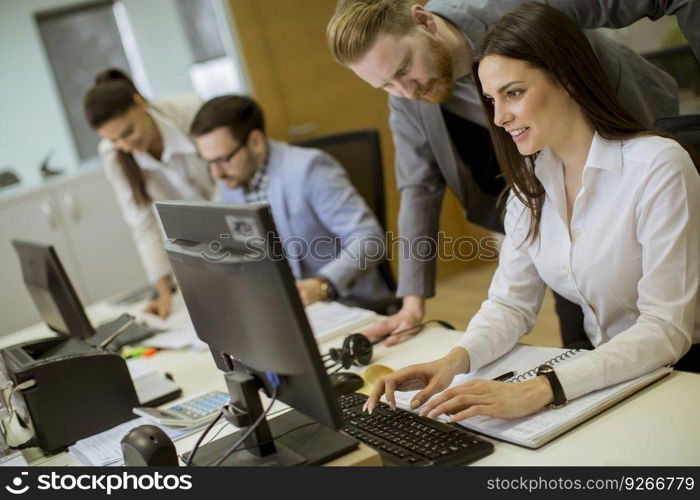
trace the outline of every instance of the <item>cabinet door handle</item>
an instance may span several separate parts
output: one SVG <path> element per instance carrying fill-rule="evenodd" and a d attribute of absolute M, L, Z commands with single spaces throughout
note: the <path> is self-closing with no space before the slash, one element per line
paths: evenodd
<path fill-rule="evenodd" d="M 56 229 L 57 224 L 52 203 L 48 200 L 43 202 L 42 202 L 40 206 L 41 210 L 51 229 Z"/>
<path fill-rule="evenodd" d="M 74 196 L 69 193 L 64 196 L 63 200 L 64 206 L 67 212 L 73 221 L 76 222 L 80 219 L 80 212 L 78 204 Z"/>
<path fill-rule="evenodd" d="M 288 135 L 292 140 L 296 140 L 309 135 L 317 131 L 319 126 L 313 122 L 308 122 L 303 124 L 290 126 L 288 129 Z"/>

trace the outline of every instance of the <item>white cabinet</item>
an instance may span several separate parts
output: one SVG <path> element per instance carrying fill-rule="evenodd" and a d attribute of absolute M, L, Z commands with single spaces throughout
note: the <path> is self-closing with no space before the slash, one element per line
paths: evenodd
<path fill-rule="evenodd" d="M 53 244 L 65 269 L 84 305 L 146 285 L 147 281 L 130 232 L 123 219 L 113 193 L 101 169 L 95 169 L 82 174 L 52 182 L 47 186 L 9 198 L 0 198 L 0 336 L 41 320 L 22 280 L 18 257 L 11 243 L 11 239 L 24 239 Z"/>

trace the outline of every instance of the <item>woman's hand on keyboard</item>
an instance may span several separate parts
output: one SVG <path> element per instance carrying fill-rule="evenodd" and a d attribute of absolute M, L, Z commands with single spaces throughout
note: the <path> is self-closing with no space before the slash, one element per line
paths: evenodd
<path fill-rule="evenodd" d="M 371 395 L 362 409 L 372 413 L 382 395 L 384 394 L 391 409 L 396 407 L 394 391 L 405 391 L 423 389 L 411 400 L 411 409 L 415 409 L 423 404 L 435 394 L 447 388 L 456 374 L 468 371 L 469 367 L 469 355 L 465 349 L 458 347 L 453 349 L 444 357 L 434 361 L 412 365 L 401 369 L 389 375 L 379 378 L 374 384 Z"/>

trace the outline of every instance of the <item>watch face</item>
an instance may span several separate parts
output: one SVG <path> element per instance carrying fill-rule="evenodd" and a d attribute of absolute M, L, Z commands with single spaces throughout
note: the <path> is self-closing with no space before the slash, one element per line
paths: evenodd
<path fill-rule="evenodd" d="M 544 364 L 540 366 L 539 365 L 538 372 L 541 373 L 547 373 L 555 371 L 553 369 L 550 365 Z"/>

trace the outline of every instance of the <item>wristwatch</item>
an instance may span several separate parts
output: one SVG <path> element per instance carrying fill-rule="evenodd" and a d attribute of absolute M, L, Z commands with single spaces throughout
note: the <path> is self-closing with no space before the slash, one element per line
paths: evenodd
<path fill-rule="evenodd" d="M 336 290 L 332 283 L 328 279 L 324 277 L 319 275 L 313 277 L 321 282 L 321 301 L 331 301 L 337 299 L 338 295 Z"/>
<path fill-rule="evenodd" d="M 563 389 L 554 370 L 554 368 L 547 364 L 543 364 L 537 368 L 537 376 L 545 376 L 548 380 L 551 386 L 553 393 L 553 402 L 547 405 L 550 409 L 555 409 L 563 407 L 567 402 Z"/>

